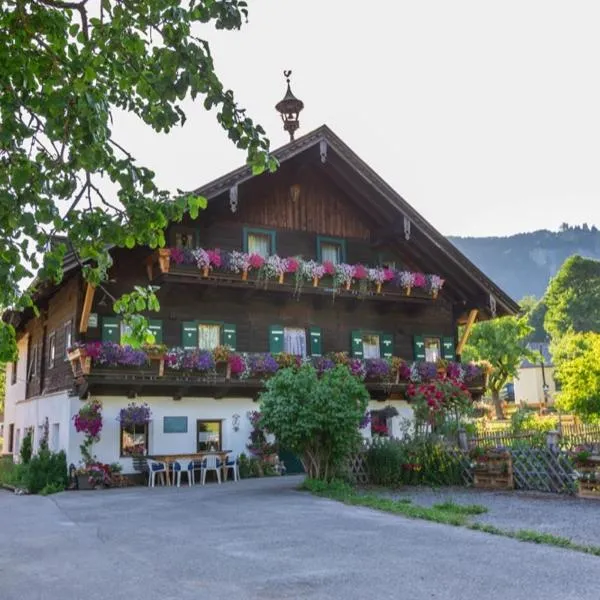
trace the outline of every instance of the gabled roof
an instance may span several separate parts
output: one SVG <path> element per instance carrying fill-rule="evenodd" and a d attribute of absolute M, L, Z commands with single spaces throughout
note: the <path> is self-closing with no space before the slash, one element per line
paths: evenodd
<path fill-rule="evenodd" d="M 362 196 L 372 202 L 378 201 L 387 211 L 391 207 L 399 220 L 407 217 L 413 226 L 423 235 L 432 251 L 449 261 L 457 270 L 478 289 L 493 297 L 496 303 L 498 314 L 515 314 L 519 312 L 519 305 L 502 290 L 479 269 L 444 236 L 438 231 L 403 198 L 359 157 L 327 126 L 322 126 L 272 152 L 281 164 L 316 147 L 325 166 L 335 162 L 339 173 L 342 168 L 358 185 L 359 181 L 366 191 Z M 206 197 L 209 201 L 254 177 L 249 167 L 243 166 L 197 189 L 195 193 Z"/>

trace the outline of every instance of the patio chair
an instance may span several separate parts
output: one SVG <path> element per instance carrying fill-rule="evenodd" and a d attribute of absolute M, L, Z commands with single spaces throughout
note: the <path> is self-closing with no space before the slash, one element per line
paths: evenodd
<path fill-rule="evenodd" d="M 148 487 L 155 487 L 155 481 L 157 474 L 160 475 L 160 479 L 163 485 L 165 485 L 165 474 L 167 470 L 167 467 L 165 463 L 151 459 L 147 459 L 149 478 L 148 483 Z"/>
<path fill-rule="evenodd" d="M 228 474 L 231 469 L 233 472 L 233 481 L 237 481 L 240 479 L 239 472 L 239 464 L 238 459 L 234 456 L 231 455 L 227 457 L 224 470 L 224 477 L 227 481 Z"/>
<path fill-rule="evenodd" d="M 172 463 L 173 474 L 176 474 L 177 478 L 177 487 L 180 487 L 181 481 L 181 477 L 182 473 L 186 473 L 188 478 L 188 485 L 190 486 L 194 485 L 194 462 L 189 459 L 182 458 L 178 459 Z"/>
<path fill-rule="evenodd" d="M 217 455 L 208 455 L 202 460 L 201 477 L 201 484 L 204 485 L 205 484 L 206 476 L 207 471 L 214 471 L 216 474 L 217 480 L 220 485 L 221 481 L 221 462 Z"/>

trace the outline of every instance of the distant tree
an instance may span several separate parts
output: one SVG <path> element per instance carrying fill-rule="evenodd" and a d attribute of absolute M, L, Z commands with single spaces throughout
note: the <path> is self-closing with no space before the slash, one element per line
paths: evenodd
<path fill-rule="evenodd" d="M 544 299 L 537 300 L 535 296 L 532 295 L 523 297 L 519 303 L 527 323 L 533 330 L 526 340 L 528 342 L 544 342 L 548 341 L 549 337 L 544 327 L 544 322 L 547 309 Z"/>
<path fill-rule="evenodd" d="M 568 223 L 564 222 L 563 222 L 560 227 L 560 231 L 563 232 L 569 231 L 570 227 Z"/>
<path fill-rule="evenodd" d="M 500 396 L 500 392 L 509 380 L 515 377 L 523 359 L 536 360 L 535 354 L 526 348 L 526 339 L 533 331 L 524 318 L 512 317 L 504 317 L 497 319 L 476 323 L 474 326 L 467 344 L 463 352 L 463 358 L 468 361 L 487 361 L 492 366 L 488 381 L 488 387 L 491 392 L 497 418 L 502 419 L 504 415 Z"/>
<path fill-rule="evenodd" d="M 562 385 L 557 400 L 557 406 L 566 411 L 575 413 L 586 421 L 600 421 L 600 334 L 588 332 L 586 333 L 569 333 L 553 344 L 553 355 L 556 367 L 556 376 Z"/>
<path fill-rule="evenodd" d="M 355 448 L 360 438 L 359 425 L 365 414 L 369 396 L 364 384 L 350 373 L 346 366 L 339 366 L 319 377 L 314 367 L 306 365 L 298 369 L 287 368 L 280 371 L 266 383 L 266 391 L 261 394 L 261 423 L 269 432 L 274 434 L 280 446 L 295 452 L 301 459 L 309 478 L 329 480 L 337 476 L 340 468 L 350 452 Z"/>
<path fill-rule="evenodd" d="M 544 327 L 551 337 L 556 340 L 569 332 L 600 332 L 600 261 L 584 258 L 576 255 L 569 258 L 565 261 L 556 276 L 552 278 L 545 295 L 547 310 L 544 321 Z"/>

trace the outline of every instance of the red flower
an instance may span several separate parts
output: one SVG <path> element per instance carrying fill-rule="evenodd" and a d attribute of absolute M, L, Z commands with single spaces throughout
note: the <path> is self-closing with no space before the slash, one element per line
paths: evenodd
<path fill-rule="evenodd" d="M 258 254 L 251 254 L 249 257 L 249 261 L 250 267 L 254 269 L 258 269 L 262 267 L 263 266 L 265 261 L 263 257 Z"/>
<path fill-rule="evenodd" d="M 289 273 L 294 273 L 297 271 L 299 264 L 297 259 L 293 258 L 289 258 L 287 259 L 286 268 L 286 272 Z"/>
<path fill-rule="evenodd" d="M 209 264 L 212 266 L 217 268 L 221 266 L 222 262 L 220 251 L 219 249 L 215 249 L 213 250 L 208 250 L 207 253 L 209 260 Z"/>
<path fill-rule="evenodd" d="M 358 264 L 354 266 L 354 271 L 353 275 L 357 280 L 361 280 L 366 278 L 367 276 L 367 271 L 363 265 L 359 264 Z"/>
<path fill-rule="evenodd" d="M 335 266 L 332 261 L 328 260 L 327 260 L 322 263 L 324 270 L 325 274 L 330 276 L 335 274 Z"/>

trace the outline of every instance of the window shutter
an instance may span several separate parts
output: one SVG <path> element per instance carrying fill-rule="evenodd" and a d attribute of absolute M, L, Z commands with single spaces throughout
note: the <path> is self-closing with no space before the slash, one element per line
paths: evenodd
<path fill-rule="evenodd" d="M 318 357 L 322 355 L 322 333 L 320 327 L 310 327 L 309 331 L 310 339 L 310 355 Z"/>
<path fill-rule="evenodd" d="M 389 333 L 384 333 L 380 335 L 380 354 L 381 358 L 391 358 L 393 355 L 394 346 L 393 339 L 393 334 Z"/>
<path fill-rule="evenodd" d="M 351 353 L 353 357 L 358 358 L 363 358 L 363 349 L 362 330 L 355 330 L 351 332 Z"/>
<path fill-rule="evenodd" d="M 284 348 L 284 330 L 282 326 L 278 325 L 271 325 L 269 335 L 269 350 L 272 354 L 283 352 Z"/>
<path fill-rule="evenodd" d="M 453 337 L 442 337 L 442 358 L 452 361 L 455 360 L 455 346 Z"/>
<path fill-rule="evenodd" d="M 182 347 L 185 349 L 198 349 L 198 326 L 196 321 L 188 321 L 182 323 Z"/>
<path fill-rule="evenodd" d="M 152 334 L 154 335 L 156 344 L 162 344 L 163 340 L 162 320 L 154 319 L 149 319 L 149 328 Z"/>
<path fill-rule="evenodd" d="M 223 324 L 223 344 L 230 347 L 232 351 L 236 350 L 237 341 L 236 336 L 236 324 Z"/>
<path fill-rule="evenodd" d="M 425 350 L 424 337 L 421 335 L 415 335 L 413 340 L 414 358 L 415 361 L 425 361 Z"/>
<path fill-rule="evenodd" d="M 102 342 L 113 342 L 118 344 L 120 341 L 120 317 L 102 317 Z"/>

